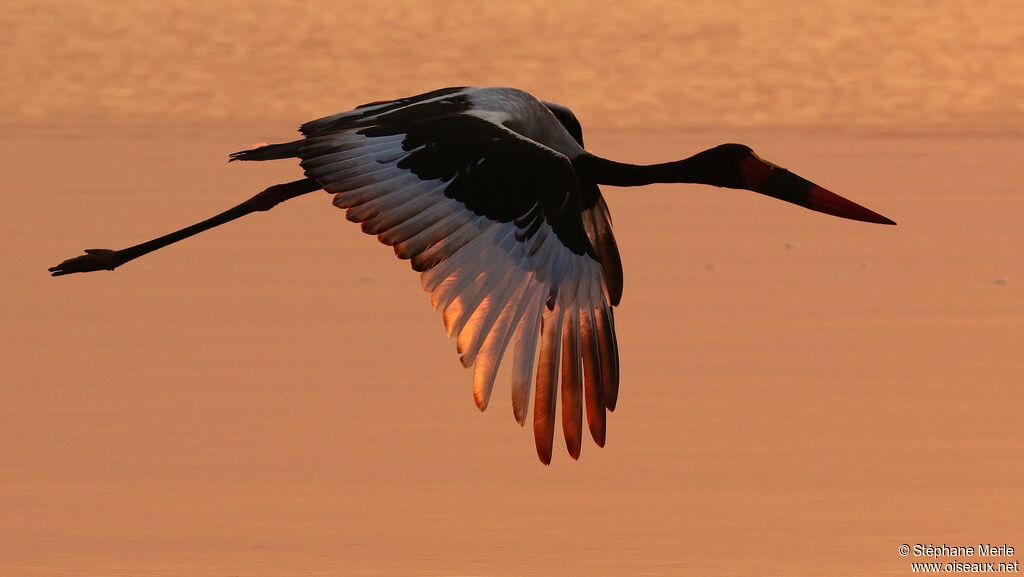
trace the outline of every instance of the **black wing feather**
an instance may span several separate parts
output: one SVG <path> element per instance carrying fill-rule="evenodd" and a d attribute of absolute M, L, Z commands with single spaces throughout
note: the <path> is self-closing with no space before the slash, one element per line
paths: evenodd
<path fill-rule="evenodd" d="M 602 266 L 612 306 L 617 306 L 621 300 L 623 285 L 623 275 L 621 259 L 613 233 L 610 212 L 596 182 L 586 177 L 580 177 L 579 187 L 581 192 L 582 218 L 585 230 Z M 544 101 L 545 105 L 580 146 L 584 146 L 582 126 L 572 111 L 568 107 Z"/>
<path fill-rule="evenodd" d="M 458 96 L 382 114 L 372 125 L 359 129 L 358 134 L 370 137 L 403 135 L 402 148 L 410 153 L 398 163 L 398 167 L 409 171 L 424 180 L 438 180 L 449 182 L 444 195 L 460 202 L 469 210 L 498 222 L 515 222 L 524 233 L 521 240 L 529 239 L 538 224 L 533 221 L 542 218 L 548 222 L 560 240 L 575 254 L 586 254 L 597 258 L 585 231 L 581 217 L 582 203 L 574 169 L 567 157 L 515 136 L 508 130 L 477 116 L 467 114 Z M 532 210 L 539 205 L 540 212 Z"/>

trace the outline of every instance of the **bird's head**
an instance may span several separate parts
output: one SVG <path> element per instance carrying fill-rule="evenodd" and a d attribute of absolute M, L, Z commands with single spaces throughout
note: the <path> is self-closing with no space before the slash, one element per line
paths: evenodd
<path fill-rule="evenodd" d="M 829 191 L 757 155 L 749 146 L 731 143 L 720 145 L 697 154 L 685 160 L 689 181 L 724 187 L 749 190 L 802 206 L 820 212 L 849 219 L 881 224 L 897 224 L 892 220 Z"/>

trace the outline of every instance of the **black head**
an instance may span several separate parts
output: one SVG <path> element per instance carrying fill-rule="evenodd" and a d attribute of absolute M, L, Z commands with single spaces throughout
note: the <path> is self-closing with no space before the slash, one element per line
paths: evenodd
<path fill-rule="evenodd" d="M 749 179 L 744 173 L 743 168 L 750 158 L 756 156 L 750 147 L 742 144 L 729 143 L 716 146 L 692 156 L 684 161 L 690 182 L 694 182 L 729 188 L 748 189 Z"/>
<path fill-rule="evenodd" d="M 750 190 L 821 212 L 850 219 L 882 224 L 896 224 L 892 220 L 850 201 L 759 157 L 750 147 L 742 144 L 728 143 L 706 150 L 685 160 L 685 170 L 691 181 L 717 186 Z"/>

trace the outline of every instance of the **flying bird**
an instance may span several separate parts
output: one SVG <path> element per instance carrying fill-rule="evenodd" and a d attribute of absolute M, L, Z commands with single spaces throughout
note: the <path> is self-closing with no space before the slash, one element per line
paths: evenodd
<path fill-rule="evenodd" d="M 514 417 L 523 426 L 533 388 L 533 425 L 537 454 L 544 464 L 551 462 L 558 390 L 561 394 L 561 422 L 568 453 L 576 460 L 581 452 L 584 413 L 591 436 L 599 447 L 606 442 L 606 412 L 615 410 L 619 388 L 619 359 L 613 311 L 622 297 L 623 274 L 608 207 L 597 185 L 638 186 L 656 183 L 691 183 L 750 190 L 830 215 L 878 224 L 896 223 L 765 160 L 743 144 L 723 144 L 678 161 L 638 166 L 604 159 L 585 150 L 581 125 L 569 108 L 540 100 L 517 89 L 454 87 L 394 100 L 375 102 L 301 125 L 299 140 L 233 153 L 229 160 L 260 161 L 297 158 L 305 174 L 303 179 L 270 187 L 227 211 L 175 232 L 122 250 L 90 249 L 49 269 L 53 276 L 114 269 L 145 254 L 256 211 L 265 211 L 284 201 L 322 189 L 334 195 L 332 203 L 370 234 L 389 246 L 417 272 L 435 310 L 441 311 L 447 333 L 455 338 L 462 365 L 473 368 L 473 397 L 480 410 L 486 409 L 501 360 L 510 353 L 511 392 Z"/>

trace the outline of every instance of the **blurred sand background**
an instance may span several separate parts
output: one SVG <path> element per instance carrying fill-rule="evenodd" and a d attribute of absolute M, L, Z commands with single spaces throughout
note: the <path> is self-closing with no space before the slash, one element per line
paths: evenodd
<path fill-rule="evenodd" d="M 4 296 L 0 304 L 0 575 L 903 575 L 911 572 L 900 543 L 1006 543 L 1024 550 L 1024 428 L 1020 423 L 1024 389 L 1024 242 L 1020 160 L 1024 151 L 1024 4 L 1017 2 L 372 2 L 5 2 L 0 13 L 5 42 L 0 57 L 0 209 Z M 516 86 L 572 107 L 583 122 L 591 150 L 634 163 L 672 160 L 723 141 L 748 142 L 764 156 L 900 222 L 896 228 L 836 220 L 746 192 L 677 185 L 607 191 L 628 276 L 618 322 L 624 381 L 605 450 L 586 443 L 579 463 L 558 452 L 550 468 L 537 463 L 530 431 L 514 425 L 504 379 L 483 416 L 473 406 L 470 381 L 409 268 L 316 194 L 208 233 L 110 272 L 50 279 L 44 269 L 88 246 L 119 248 L 204 218 L 273 183 L 294 179 L 298 169 L 290 163 L 226 164 L 226 154 L 261 141 L 288 140 L 299 123 L 365 102 L 459 84 Z"/>

